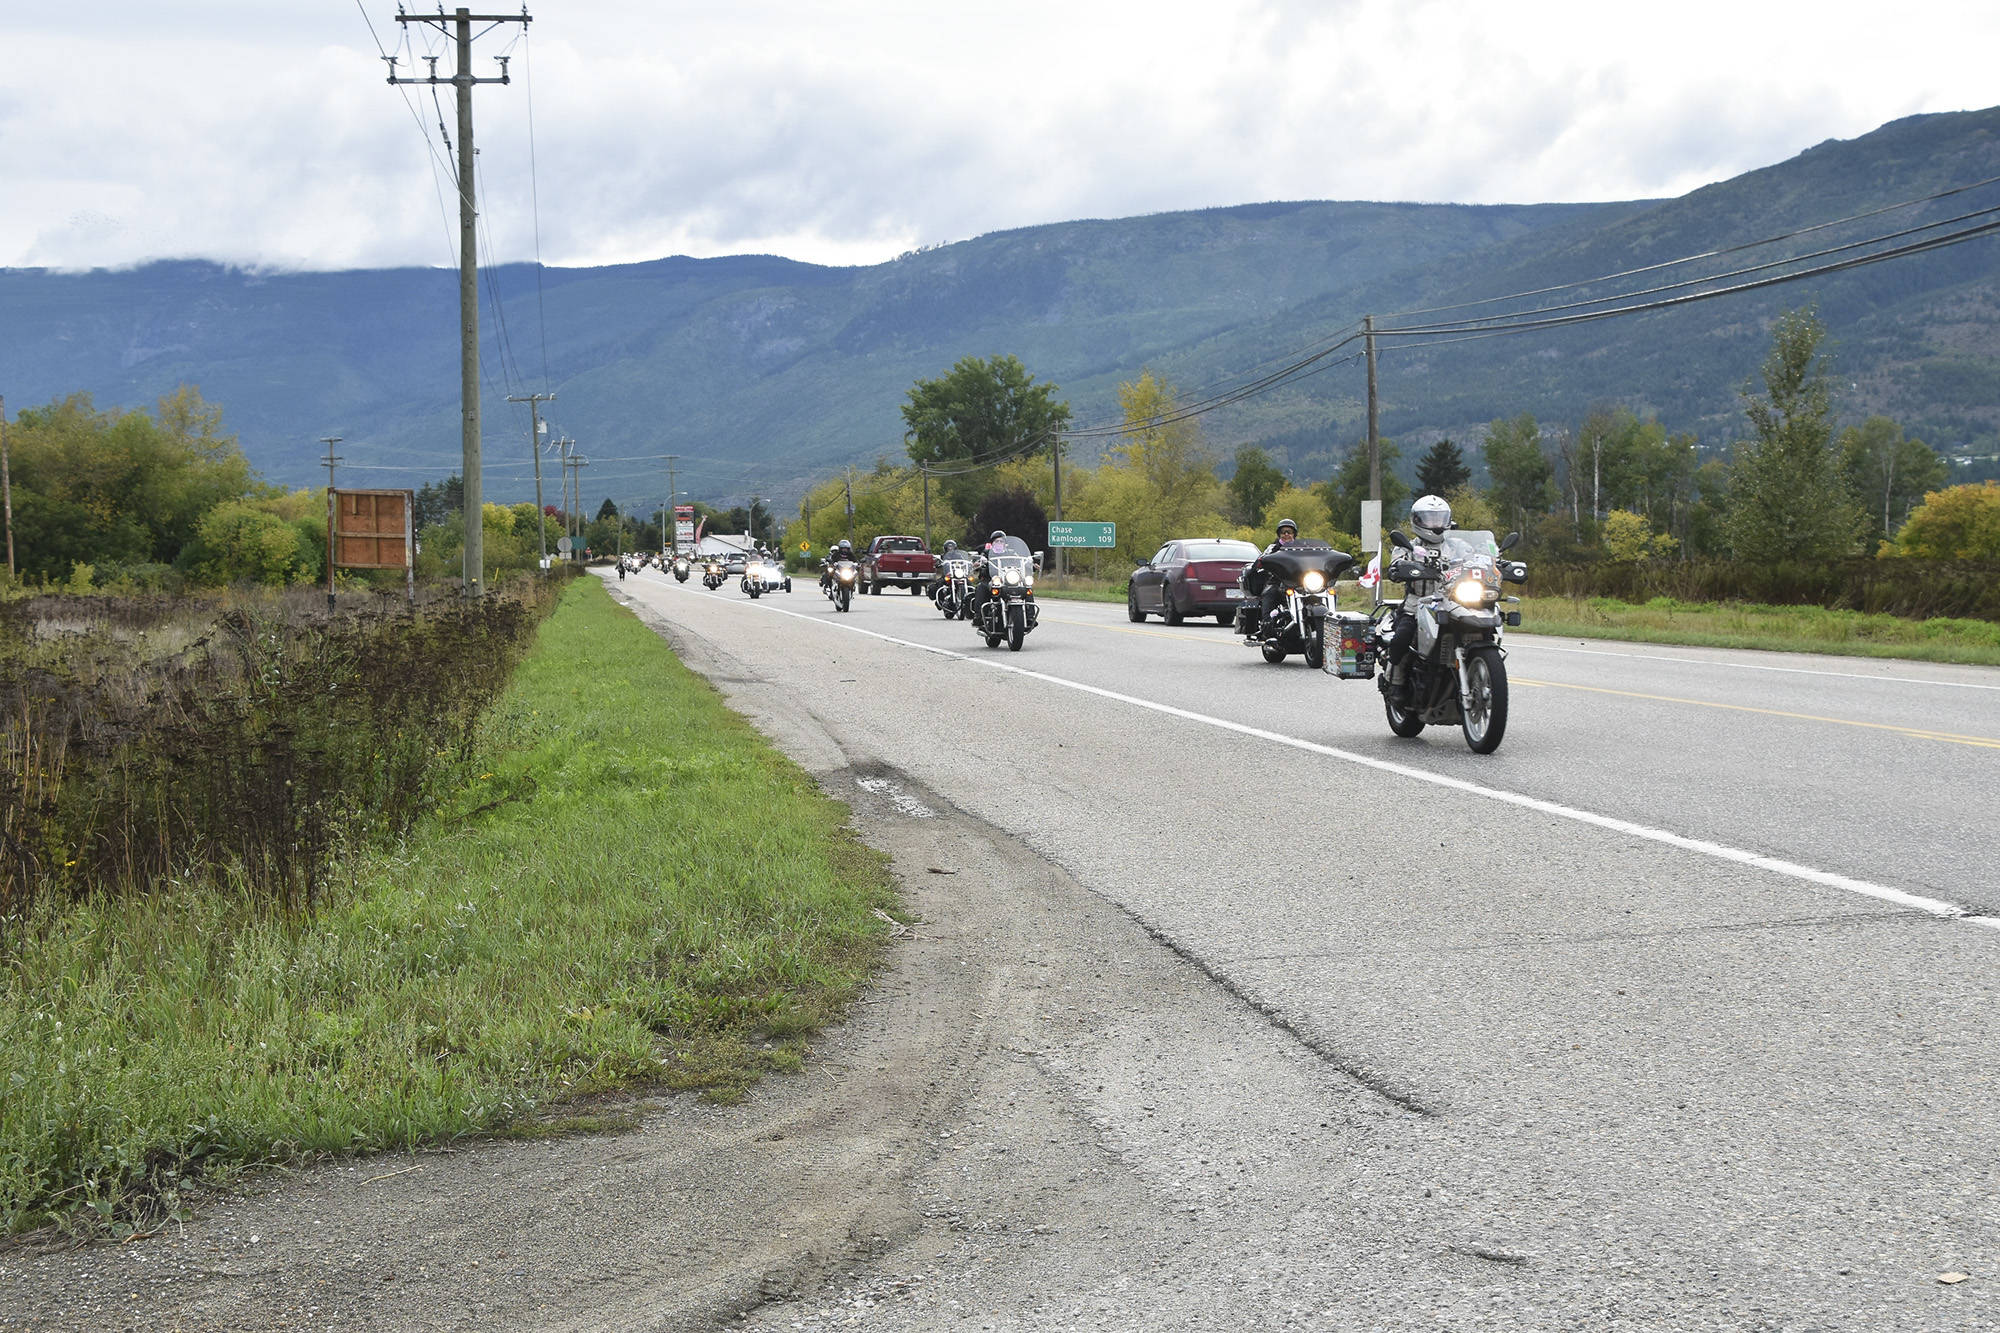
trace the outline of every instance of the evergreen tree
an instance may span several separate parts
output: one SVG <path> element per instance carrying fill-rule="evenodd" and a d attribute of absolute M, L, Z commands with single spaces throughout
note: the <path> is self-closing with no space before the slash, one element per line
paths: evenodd
<path fill-rule="evenodd" d="M 1265 450 L 1254 446 L 1244 446 L 1235 452 L 1235 471 L 1228 484 L 1235 516 L 1240 523 L 1251 524 L 1256 522 L 1269 506 L 1271 500 L 1286 484 L 1284 473 L 1273 464 Z"/>
<path fill-rule="evenodd" d="M 1741 445 L 1731 476 L 1726 536 L 1737 559 L 1763 562 L 1833 560 L 1854 553 L 1865 520 L 1854 501 L 1833 441 L 1831 391 L 1822 347 L 1827 330 L 1811 307 L 1781 314 L 1774 329 L 1772 347 L 1762 367 L 1763 395 L 1744 390 L 1745 409 L 1758 438 Z"/>
<path fill-rule="evenodd" d="M 1419 492 L 1444 496 L 1469 482 L 1471 475 L 1459 446 L 1448 438 L 1439 440 L 1430 447 L 1419 461 L 1416 476 Z"/>

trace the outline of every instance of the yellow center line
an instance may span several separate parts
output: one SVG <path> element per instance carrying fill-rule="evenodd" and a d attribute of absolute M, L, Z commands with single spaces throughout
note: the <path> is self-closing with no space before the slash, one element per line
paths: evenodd
<path fill-rule="evenodd" d="M 1733 711 L 1858 728 L 1892 732 L 1918 738 L 1988 748 L 2000 749 L 2000 739 L 1952 733 L 1894 724 L 1885 724 L 1728 703 L 1660 695 L 1602 687 L 1512 677 L 1511 684 L 1563 689 L 1729 711 Z"/>

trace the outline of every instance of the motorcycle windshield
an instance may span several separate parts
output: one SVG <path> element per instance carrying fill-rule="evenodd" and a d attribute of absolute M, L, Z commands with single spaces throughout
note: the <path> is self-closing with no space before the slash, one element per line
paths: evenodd
<path fill-rule="evenodd" d="M 1302 541 L 1289 544 L 1285 549 L 1260 555 L 1258 562 L 1259 567 L 1277 575 L 1288 584 L 1298 584 L 1307 572 L 1318 572 L 1331 582 L 1356 563 L 1351 555 L 1316 541 Z"/>
<path fill-rule="evenodd" d="M 990 542 L 986 549 L 989 559 L 995 555 L 1014 556 L 1031 560 L 1031 553 L 1024 540 L 1011 536 L 1004 536 L 1000 539 L 1001 549 L 996 552 Z"/>
<path fill-rule="evenodd" d="M 1032 583 L 1033 573 L 1032 558 L 1025 554 L 1007 554 L 1003 555 L 989 555 L 988 560 L 992 580 L 1008 587 L 1028 585 Z"/>
<path fill-rule="evenodd" d="M 1491 532 L 1483 530 L 1454 530 L 1446 535 L 1440 547 L 1440 562 L 1449 578 L 1478 573 L 1497 568 L 1498 544 Z"/>

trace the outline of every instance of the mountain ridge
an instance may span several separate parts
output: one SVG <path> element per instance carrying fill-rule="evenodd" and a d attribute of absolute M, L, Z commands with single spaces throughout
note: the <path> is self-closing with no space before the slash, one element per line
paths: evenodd
<path fill-rule="evenodd" d="M 576 269 L 495 266 L 482 279 L 485 441 L 490 498 L 531 495 L 526 413 L 504 399 L 549 384 L 559 393 L 546 415 L 593 459 L 586 489 L 650 507 L 667 491 L 663 454 L 680 455 L 683 486 L 700 499 L 787 498 L 840 465 L 900 454 L 902 394 L 963 357 L 1010 353 L 1063 390 L 1082 422 L 1116 417 L 1116 385 L 1150 366 L 1190 392 L 1332 338 L 1361 317 L 1531 290 L 1749 241 L 2000 174 L 2000 109 L 1909 117 L 1674 198 L 1578 204 L 1425 204 L 1372 201 L 1275 201 L 1007 229 L 865 266 L 833 267 L 769 255 L 684 256 Z M 267 478 L 293 485 L 321 480 L 318 437 L 342 435 L 346 484 L 414 485 L 458 469 L 456 270 L 419 268 L 285 273 L 180 259 L 114 271 L 0 270 L 0 363 L 17 407 L 85 389 L 105 405 L 145 405 L 183 381 L 199 385 Z M 2000 268 L 1990 239 L 1819 281 L 1570 329 L 1425 348 L 1382 347 L 1383 428 L 1414 453 L 1436 436 L 1474 437 L 1481 422 L 1523 411 L 1566 422 L 1603 403 L 1625 404 L 1720 448 L 1740 429 L 1737 390 L 1761 360 L 1775 311 L 1815 299 L 1832 326 L 1849 415 L 1882 410 L 1945 449 L 2000 448 Z M 1204 420 L 1217 452 L 1264 441 L 1301 480 L 1323 476 L 1359 432 L 1360 372 L 1337 367 Z M 1992 186 L 1914 210 L 1929 220 L 2000 202 Z"/>

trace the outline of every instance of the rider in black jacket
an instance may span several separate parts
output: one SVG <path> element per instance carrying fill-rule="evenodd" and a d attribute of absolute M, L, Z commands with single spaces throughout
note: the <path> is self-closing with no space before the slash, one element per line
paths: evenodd
<path fill-rule="evenodd" d="M 1277 609 L 1283 590 L 1281 581 L 1273 577 L 1254 562 L 1244 575 L 1244 591 L 1259 598 L 1259 614 L 1250 634 L 1252 638 L 1261 637 L 1279 613 Z M 1279 520 L 1274 540 L 1262 554 L 1269 554 L 1279 551 L 1298 539 L 1298 530 L 1295 522 L 1288 518 Z"/>

